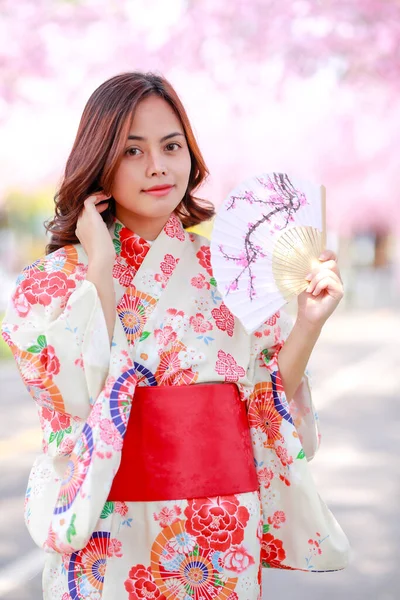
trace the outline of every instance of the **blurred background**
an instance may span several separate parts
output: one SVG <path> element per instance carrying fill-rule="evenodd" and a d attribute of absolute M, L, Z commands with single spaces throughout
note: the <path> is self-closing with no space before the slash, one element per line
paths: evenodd
<path fill-rule="evenodd" d="M 328 208 L 328 246 L 337 252 L 345 287 L 344 299 L 323 330 L 310 362 L 314 377 L 314 399 L 319 410 L 323 436 L 322 448 L 311 466 L 321 494 L 349 536 L 353 550 L 350 567 L 341 573 L 313 574 L 272 571 L 264 573 L 264 599 L 347 599 L 388 600 L 400 598 L 399 549 L 399 464 L 400 274 L 400 179 L 399 156 L 400 122 L 400 0 L 295 0 L 288 2 L 265 0 L 0 0 L 0 321 L 18 271 L 43 253 L 46 240 L 43 222 L 53 215 L 53 199 L 87 99 L 97 86 L 111 76 L 129 70 L 156 71 L 171 80 L 186 107 L 211 175 L 199 194 L 219 205 L 233 186 L 261 171 L 283 170 L 326 185 Z M 40 447 L 39 424 L 29 396 L 19 380 L 7 347 L 0 341 L 0 409 L 5 416 L 0 425 L 0 597 L 10 600 L 41 599 L 40 573 L 43 557 L 25 531 L 22 519 L 23 497 L 31 464 Z"/>

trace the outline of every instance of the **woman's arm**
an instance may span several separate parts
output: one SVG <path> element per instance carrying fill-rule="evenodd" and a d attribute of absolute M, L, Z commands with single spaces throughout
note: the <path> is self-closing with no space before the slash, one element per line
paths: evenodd
<path fill-rule="evenodd" d="M 94 260 L 89 263 L 86 279 L 95 285 L 102 307 L 107 326 L 110 343 L 111 344 L 114 328 L 116 316 L 115 301 L 115 292 L 112 274 L 112 269 L 105 267 L 104 263 Z"/>
<path fill-rule="evenodd" d="M 310 282 L 309 286 L 306 291 L 298 296 L 298 313 L 296 321 L 291 332 L 279 353 L 278 362 L 282 381 L 287 399 L 291 400 L 301 382 L 307 364 L 315 344 L 321 332 L 323 325 L 336 308 L 343 296 L 343 287 L 336 261 L 336 255 L 330 250 L 325 250 L 319 258 L 321 264 L 311 272 L 307 278 Z"/>
<path fill-rule="evenodd" d="M 286 397 L 290 403 L 303 378 L 306 367 L 315 344 L 321 332 L 321 327 L 297 320 L 294 325 L 278 356 L 278 363 L 282 381 Z"/>

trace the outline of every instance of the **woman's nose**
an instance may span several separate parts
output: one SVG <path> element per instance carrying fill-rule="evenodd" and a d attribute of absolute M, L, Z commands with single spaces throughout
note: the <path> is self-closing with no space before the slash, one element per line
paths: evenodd
<path fill-rule="evenodd" d="M 149 176 L 165 174 L 167 173 L 167 169 L 162 156 L 158 154 L 151 154 L 149 160 L 147 170 L 147 175 Z"/>

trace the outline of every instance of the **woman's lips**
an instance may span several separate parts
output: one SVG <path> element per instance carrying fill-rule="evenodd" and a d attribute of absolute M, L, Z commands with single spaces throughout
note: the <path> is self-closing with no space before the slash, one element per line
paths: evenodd
<path fill-rule="evenodd" d="M 151 190 L 145 191 L 147 190 L 143 190 L 145 194 L 150 194 L 150 195 L 158 197 L 167 195 L 173 188 L 175 186 L 170 186 L 170 187 L 162 189 Z"/>

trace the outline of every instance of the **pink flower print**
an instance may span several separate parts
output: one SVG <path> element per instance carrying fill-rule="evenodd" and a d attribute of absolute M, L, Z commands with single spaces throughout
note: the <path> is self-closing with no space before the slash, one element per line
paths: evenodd
<path fill-rule="evenodd" d="M 210 289 L 210 283 L 208 282 L 203 274 L 199 274 L 197 277 L 193 277 L 191 280 L 191 285 L 196 288 L 199 289 L 204 289 L 202 288 Z"/>
<path fill-rule="evenodd" d="M 134 275 L 136 271 L 130 264 L 126 265 L 121 257 L 118 256 L 115 261 L 112 274 L 113 278 L 118 280 L 120 284 L 124 287 L 129 287 L 133 280 Z"/>
<path fill-rule="evenodd" d="M 238 546 L 231 546 L 231 548 L 225 552 L 223 559 L 223 564 L 225 569 L 232 571 L 236 573 L 242 573 L 250 567 L 255 562 L 253 557 L 246 550 L 243 545 Z"/>
<path fill-rule="evenodd" d="M 317 540 L 309 539 L 308 542 L 309 543 L 311 547 L 310 550 L 313 555 L 321 555 L 322 553 L 319 542 Z"/>
<path fill-rule="evenodd" d="M 100 422 L 101 435 L 101 439 L 107 444 L 112 446 L 114 450 L 118 451 L 122 450 L 123 440 L 120 434 L 111 420 L 107 419 L 102 419 Z"/>
<path fill-rule="evenodd" d="M 293 459 L 292 457 L 288 455 L 288 453 L 287 449 L 283 448 L 282 446 L 278 446 L 276 449 L 276 453 L 280 459 L 282 463 L 283 466 L 287 466 L 293 463 Z"/>
<path fill-rule="evenodd" d="M 205 246 L 201 246 L 199 250 L 196 254 L 196 256 L 199 260 L 200 265 L 205 269 L 210 276 L 212 276 L 211 257 L 210 247 L 203 245 Z"/>
<path fill-rule="evenodd" d="M 78 263 L 76 266 L 75 275 L 76 280 L 79 281 L 83 281 L 86 277 L 88 266 L 82 263 Z"/>
<path fill-rule="evenodd" d="M 179 259 L 180 258 L 176 259 L 170 254 L 165 254 L 163 262 L 161 262 L 160 266 L 162 273 L 166 276 L 170 276 L 173 272 L 179 261 Z"/>
<path fill-rule="evenodd" d="M 165 233 L 171 238 L 175 238 L 180 241 L 184 241 L 185 235 L 182 223 L 176 215 L 172 215 L 169 219 L 164 228 Z"/>
<path fill-rule="evenodd" d="M 99 423 L 101 417 L 102 407 L 100 403 L 94 405 L 87 419 L 87 424 L 91 427 L 93 427 Z"/>
<path fill-rule="evenodd" d="M 61 454 L 70 455 L 72 452 L 75 444 L 74 443 L 73 439 L 70 437 L 65 437 L 62 441 L 60 447 Z"/>
<path fill-rule="evenodd" d="M 173 343 L 177 338 L 177 334 L 173 330 L 171 326 L 168 325 L 161 329 L 156 329 L 154 333 L 156 339 L 159 345 L 167 346 L 169 343 Z"/>
<path fill-rule="evenodd" d="M 277 321 L 280 317 L 280 311 L 278 311 L 275 313 L 264 322 L 263 325 L 265 326 L 273 327 L 276 323 Z"/>
<path fill-rule="evenodd" d="M 109 540 L 109 542 L 107 552 L 107 556 L 110 557 L 122 557 L 123 555 L 121 551 L 122 545 L 121 541 L 115 538 L 113 538 Z"/>
<path fill-rule="evenodd" d="M 114 508 L 114 512 L 121 515 L 123 517 L 127 515 L 129 509 L 128 508 L 127 504 L 124 502 L 116 501 L 115 504 Z"/>
<path fill-rule="evenodd" d="M 212 324 L 208 321 L 207 321 L 202 313 L 196 313 L 196 316 L 192 316 L 189 321 L 190 325 L 193 329 L 195 333 L 205 334 L 208 331 L 212 330 Z"/>
<path fill-rule="evenodd" d="M 222 331 L 227 331 L 228 336 L 232 337 L 234 332 L 234 318 L 232 314 L 223 302 L 222 302 L 219 309 L 216 308 L 211 311 L 211 313 L 216 322 L 217 327 Z"/>
<path fill-rule="evenodd" d="M 274 478 L 274 474 L 272 470 L 266 467 L 265 467 L 257 472 L 258 479 L 260 484 L 264 485 L 265 488 L 268 489 L 273 478 Z"/>
<path fill-rule="evenodd" d="M 169 278 L 168 276 L 162 273 L 163 274 L 158 274 L 158 273 L 154 275 L 154 279 L 156 282 L 161 284 L 161 288 L 163 289 L 165 288 Z"/>
<path fill-rule="evenodd" d="M 274 527 L 274 528 L 279 529 L 281 525 L 282 524 L 286 522 L 286 516 L 284 512 L 282 511 L 275 511 L 272 517 L 268 517 L 268 523 Z"/>
<path fill-rule="evenodd" d="M 218 374 L 223 375 L 226 382 L 236 382 L 239 378 L 244 376 L 245 372 L 244 368 L 238 365 L 235 360 L 233 356 L 228 353 L 225 353 L 222 349 L 218 353 L 218 359 L 215 368 Z"/>
<path fill-rule="evenodd" d="M 116 380 L 116 378 L 112 376 L 108 376 L 105 383 L 104 394 L 104 395 L 106 398 L 110 398 L 110 396 L 111 392 Z"/>
<path fill-rule="evenodd" d="M 79 358 L 74 361 L 75 366 L 76 366 L 82 369 L 84 368 L 84 364 L 82 356 L 82 354 Z"/>
<path fill-rule="evenodd" d="M 181 510 L 178 505 L 174 505 L 171 509 L 167 506 L 163 507 L 159 513 L 154 513 L 154 521 L 159 521 L 162 528 L 169 526 L 178 521 L 178 518 L 181 514 Z"/>
<path fill-rule="evenodd" d="M 48 345 L 44 348 L 43 348 L 39 355 L 39 359 L 42 364 L 45 368 L 50 379 L 53 375 L 57 375 L 60 370 L 60 362 L 57 356 L 56 356 L 54 347 L 52 345 Z"/>
<path fill-rule="evenodd" d="M 19 285 L 16 290 L 13 297 L 13 303 L 16 310 L 19 316 L 24 317 L 29 313 L 30 309 L 30 305 L 20 285 Z"/>

